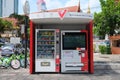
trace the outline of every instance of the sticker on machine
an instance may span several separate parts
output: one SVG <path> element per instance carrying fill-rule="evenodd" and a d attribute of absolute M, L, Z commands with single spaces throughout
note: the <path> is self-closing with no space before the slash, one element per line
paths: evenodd
<path fill-rule="evenodd" d="M 63 53 L 63 57 L 73 58 L 73 51 L 64 51 Z"/>
<path fill-rule="evenodd" d="M 50 62 L 41 62 L 41 66 L 50 66 Z"/>

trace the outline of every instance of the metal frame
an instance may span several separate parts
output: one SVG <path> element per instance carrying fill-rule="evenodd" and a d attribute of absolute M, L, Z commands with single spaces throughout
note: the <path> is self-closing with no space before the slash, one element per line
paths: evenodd
<path fill-rule="evenodd" d="M 54 72 L 56 71 L 56 34 L 55 29 L 35 29 L 35 68 L 35 72 Z M 55 41 L 54 46 L 54 58 L 46 59 L 48 58 L 43 59 L 45 58 L 39 59 L 37 59 L 37 32 L 40 31 L 53 31 L 55 35 L 54 36 L 54 43 Z M 42 69 L 40 70 L 42 71 L 36 71 L 37 69 L 36 70 L 37 64 L 36 63 L 39 62 L 43 63 L 41 62 L 44 61 L 48 61 L 48 59 L 51 64 L 52 65 L 54 66 L 51 66 L 48 68 L 47 66 L 45 71 L 44 69 L 46 68 L 44 67 L 42 68 L 43 67 L 41 66 L 40 66 Z M 52 69 L 53 67 L 54 69 L 55 70 L 51 71 L 48 71 L 50 70 L 48 69 L 53 70 Z M 49 68 L 51 67 L 52 67 L 52 68 Z M 37 61 L 38 62 L 36 62 L 36 61 Z"/>

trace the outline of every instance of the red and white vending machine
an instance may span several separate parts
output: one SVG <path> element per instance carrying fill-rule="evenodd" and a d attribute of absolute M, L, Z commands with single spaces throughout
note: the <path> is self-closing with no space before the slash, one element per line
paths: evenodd
<path fill-rule="evenodd" d="M 64 73 L 76 73 L 87 72 L 88 74 L 88 35 L 87 30 L 82 30 L 80 31 L 76 30 L 70 31 L 72 30 L 68 30 L 64 31 L 61 31 L 61 72 Z"/>
<path fill-rule="evenodd" d="M 32 14 L 30 16 L 31 21 L 30 19 L 30 72 L 31 74 L 36 73 L 41 73 L 41 72 L 45 73 L 49 72 L 66 73 L 94 73 L 93 51 L 93 35 L 92 31 L 93 23 L 93 18 L 92 14 L 83 13 L 79 12 L 67 12 L 64 17 L 64 19 L 60 19 L 60 14 L 57 12 L 42 12 L 38 13 Z"/>
<path fill-rule="evenodd" d="M 59 72 L 59 63 L 60 65 L 59 60 L 59 50 L 58 46 L 59 44 L 57 43 L 59 39 L 58 32 L 55 32 L 58 30 L 52 29 L 36 29 L 35 32 L 36 37 L 35 40 L 36 44 L 35 42 L 35 72 Z"/>

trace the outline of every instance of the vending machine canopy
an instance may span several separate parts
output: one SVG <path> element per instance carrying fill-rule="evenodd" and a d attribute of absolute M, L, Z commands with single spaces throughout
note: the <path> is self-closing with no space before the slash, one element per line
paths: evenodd
<path fill-rule="evenodd" d="M 41 13 L 33 13 L 29 15 L 31 16 L 29 16 L 32 21 L 32 22 L 40 24 L 86 24 L 90 22 L 92 19 L 93 21 L 93 16 L 94 15 L 85 13 L 77 12 L 67 12 L 65 13 L 63 18 L 61 20 L 59 12 L 43 12 Z"/>

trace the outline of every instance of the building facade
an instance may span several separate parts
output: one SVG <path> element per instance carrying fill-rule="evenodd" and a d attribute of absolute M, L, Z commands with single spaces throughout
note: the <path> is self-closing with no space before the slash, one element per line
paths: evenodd
<path fill-rule="evenodd" d="M 14 13 L 18 14 L 18 0 L 0 0 L 0 17 L 7 17 L 11 14 Z"/>

